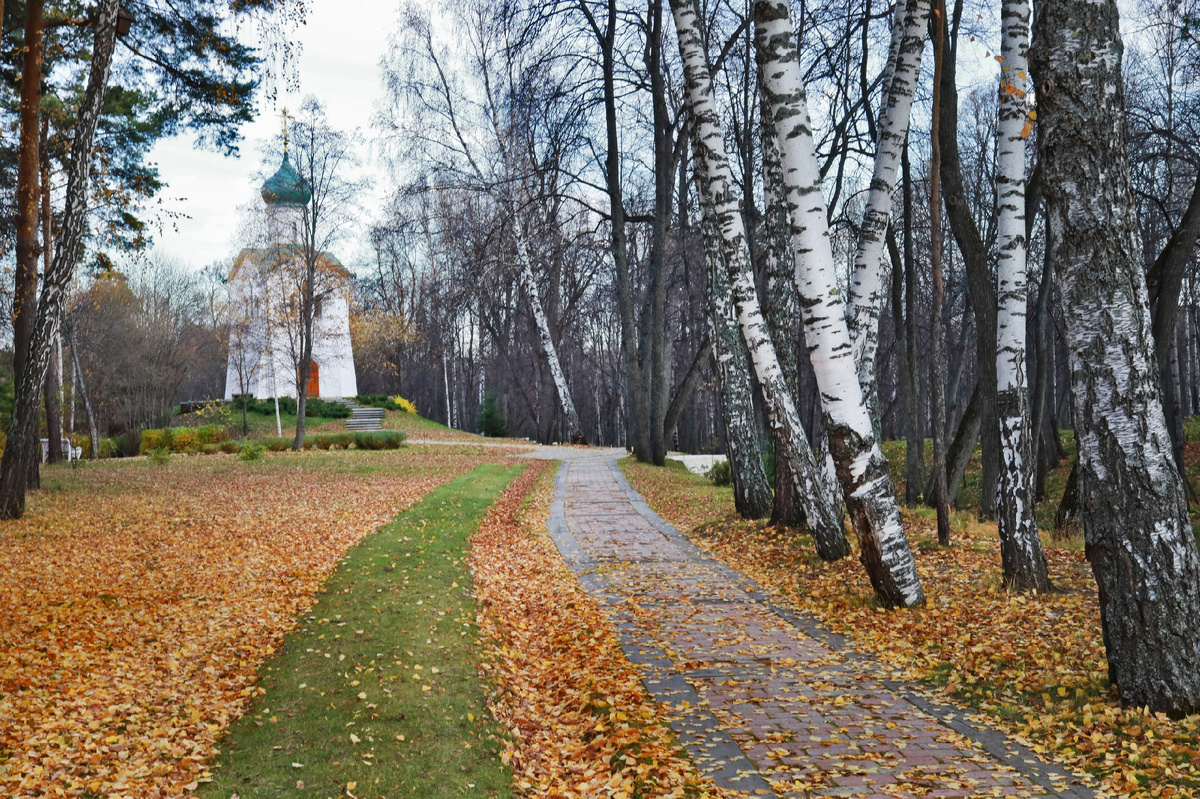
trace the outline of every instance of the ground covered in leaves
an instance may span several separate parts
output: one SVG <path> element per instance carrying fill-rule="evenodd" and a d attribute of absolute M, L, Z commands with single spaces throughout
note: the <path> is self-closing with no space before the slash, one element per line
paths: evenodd
<path fill-rule="evenodd" d="M 218 739 L 256 693 L 259 666 L 312 603 L 314 595 L 348 548 L 438 485 L 490 458 L 492 454 L 413 447 L 393 452 L 276 455 L 249 464 L 230 456 L 174 459 L 162 465 L 143 460 L 45 469 L 44 490 L 33 494 L 26 518 L 0 528 L 0 794 L 9 796 L 58 795 L 157 796 L 182 794 L 202 779 Z"/>
<path fill-rule="evenodd" d="M 854 556 L 829 565 L 816 558 L 809 538 L 786 528 L 742 521 L 733 515 L 732 493 L 682 470 L 657 468 L 625 460 L 621 465 L 633 485 L 659 513 L 704 548 L 834 630 L 850 636 L 858 648 L 874 655 L 900 679 L 927 683 L 956 702 L 981 709 L 990 721 L 1037 751 L 1096 778 L 1100 796 L 1200 797 L 1200 715 L 1177 721 L 1122 707 L 1108 685 L 1095 584 L 1080 548 L 1048 546 L 1047 557 L 1057 592 L 1048 596 L 1011 595 L 1001 587 L 998 541 L 994 524 L 977 524 L 958 514 L 951 549 L 938 548 L 933 518 L 923 511 L 905 512 L 906 525 L 929 602 L 922 610 L 888 612 L 876 605 L 865 573 Z"/>
<path fill-rule="evenodd" d="M 514 770 L 514 792 L 521 796 L 631 799 L 635 797 L 694 797 L 727 795 L 701 779 L 619 646 L 612 624 L 569 572 L 546 531 L 554 468 L 553 464 L 519 477 L 487 514 L 472 543 L 470 563 L 482 612 L 479 621 L 485 644 L 485 668 L 498 688 L 491 705 L 495 718 L 507 732 L 505 758 Z"/>

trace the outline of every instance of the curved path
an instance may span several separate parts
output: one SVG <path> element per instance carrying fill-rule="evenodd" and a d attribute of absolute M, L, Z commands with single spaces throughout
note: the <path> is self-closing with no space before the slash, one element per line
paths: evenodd
<path fill-rule="evenodd" d="M 753 794 L 792 797 L 873 796 L 1093 796 L 1065 771 L 1045 764 L 1005 735 L 969 722 L 963 710 L 934 704 L 903 685 L 883 680 L 874 660 L 855 654 L 844 639 L 825 631 L 808 618 L 775 604 L 751 581 L 712 559 L 649 509 L 614 463 L 624 451 L 539 448 L 531 457 L 561 459 L 549 529 L 562 555 L 583 586 L 611 613 L 627 657 L 642 669 L 645 686 L 672 714 L 672 724 L 697 765 L 719 785 Z"/>

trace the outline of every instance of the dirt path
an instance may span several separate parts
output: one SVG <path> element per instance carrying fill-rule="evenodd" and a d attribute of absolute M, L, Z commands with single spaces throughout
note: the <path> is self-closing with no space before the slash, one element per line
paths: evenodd
<path fill-rule="evenodd" d="M 539 452 L 533 456 L 563 458 L 549 528 L 561 553 L 584 587 L 611 611 L 626 655 L 643 669 L 643 681 L 656 699 L 675 714 L 672 723 L 697 765 L 720 785 L 753 794 L 792 797 L 863 796 L 1093 796 L 1064 771 L 1040 762 L 1031 752 L 997 732 L 968 721 L 960 709 L 936 705 L 905 686 L 882 679 L 874 662 L 853 652 L 844 639 L 824 631 L 806 617 L 775 605 L 754 583 L 710 558 L 649 509 L 615 466 L 618 451 L 556 450 Z"/>

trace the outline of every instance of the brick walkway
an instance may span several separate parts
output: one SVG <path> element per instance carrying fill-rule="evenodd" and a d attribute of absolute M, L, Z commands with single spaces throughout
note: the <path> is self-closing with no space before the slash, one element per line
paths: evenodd
<path fill-rule="evenodd" d="M 881 678 L 873 660 L 854 654 L 841 637 L 823 631 L 808 618 L 773 604 L 753 583 L 706 555 L 650 510 L 617 469 L 613 453 L 574 452 L 560 467 L 550 527 L 558 548 L 580 581 L 611 612 L 627 656 L 642 668 L 647 689 L 673 713 L 673 725 L 699 767 L 722 786 L 757 795 L 792 797 L 1031 796 L 1091 797 L 1092 793 L 999 733 L 968 721 L 959 709 L 934 705 L 903 686 Z"/>

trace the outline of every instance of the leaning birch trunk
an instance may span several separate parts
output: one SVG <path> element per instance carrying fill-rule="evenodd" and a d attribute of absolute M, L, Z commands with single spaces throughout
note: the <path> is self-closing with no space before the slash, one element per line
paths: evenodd
<path fill-rule="evenodd" d="M 760 519 L 772 510 L 772 496 L 758 443 L 757 427 L 754 413 L 749 363 L 742 342 L 734 309 L 730 300 L 729 282 L 719 233 L 710 221 L 712 214 L 706 210 L 703 224 L 706 267 L 708 276 L 707 295 L 707 318 L 714 359 L 736 510 L 745 519 Z"/>
<path fill-rule="evenodd" d="M 1102 625 L 1110 678 L 1126 705 L 1177 716 L 1200 711 L 1200 559 L 1190 523 L 1184 487 L 1174 465 L 1160 398 L 1137 212 L 1127 160 L 1119 16 L 1115 0 L 1043 0 L 1035 12 L 1033 61 L 1038 96 L 1040 161 L 1044 169 L 1044 194 L 1065 323 L 1078 454 L 1078 484 L 1087 555 L 1098 583 Z"/>
<path fill-rule="evenodd" d="M 819 175 L 795 37 L 787 0 L 760 0 L 755 4 L 756 48 L 764 79 L 762 109 L 774 118 L 783 163 L 788 205 L 792 223 L 797 285 L 804 314 L 805 333 L 822 402 L 823 421 L 861 551 L 860 556 L 880 600 L 890 606 L 915 607 L 924 601 L 923 590 L 903 528 L 888 464 L 881 451 L 861 391 L 841 292 L 837 283 Z"/>
<path fill-rule="evenodd" d="M 118 0 L 104 0 L 100 3 L 88 83 L 79 111 L 72 145 L 63 219 L 56 253 L 45 275 L 26 364 L 17 387 L 7 446 L 0 462 L 0 518 L 19 519 L 24 513 L 28 465 L 38 457 L 36 432 L 38 423 L 40 391 L 49 363 L 49 348 L 63 310 L 64 301 L 81 249 L 86 220 L 95 135 L 105 96 L 115 42 Z"/>
<path fill-rule="evenodd" d="M 889 68 L 886 103 L 881 118 L 873 174 L 857 248 L 851 288 L 851 316 L 855 358 L 860 386 L 877 438 L 879 434 L 878 393 L 876 375 L 876 356 L 879 340 L 879 325 L 885 293 L 883 285 L 883 269 L 886 233 L 889 223 L 899 168 L 907 136 L 915 87 L 919 76 L 931 0 L 908 0 L 903 5 L 898 2 L 894 13 L 904 21 L 894 26 L 893 35 L 902 34 L 898 46 L 894 45 L 894 62 Z"/>
<path fill-rule="evenodd" d="M 725 151 L 722 126 L 714 104 L 711 81 L 697 17 L 691 0 L 671 0 L 693 121 L 693 138 L 700 194 L 721 240 L 733 301 L 754 370 L 763 393 L 772 430 L 779 429 L 787 450 L 781 455 L 800 467 L 794 472 L 795 489 L 803 504 L 819 557 L 831 562 L 849 554 L 840 512 L 828 496 L 787 387 L 758 302 L 750 266 L 748 246 L 736 188 Z"/>
<path fill-rule="evenodd" d="M 586 443 L 579 417 L 564 375 L 545 312 L 541 304 L 526 242 L 512 203 L 508 203 L 512 214 L 511 227 L 516 246 L 518 273 L 537 327 L 540 345 L 545 355 L 567 425 L 568 440 L 572 443 Z"/>
<path fill-rule="evenodd" d="M 1027 253 L 1025 211 L 1025 141 L 1033 126 L 1026 105 L 1030 10 L 1029 0 L 1004 0 L 1002 11 L 1002 37 L 996 184 L 997 232 L 997 404 L 1001 454 L 997 516 L 1004 582 L 1014 590 L 1045 593 L 1051 589 L 1044 552 L 1038 535 L 1026 364 Z"/>
<path fill-rule="evenodd" d="M 73 325 L 66 327 L 64 314 L 63 322 L 67 332 L 69 348 L 71 353 L 75 377 L 84 402 L 84 406 L 89 428 L 90 449 L 89 460 L 96 460 L 100 458 L 100 444 L 98 429 L 86 385 L 84 376 L 80 366 L 77 344 Z"/>

